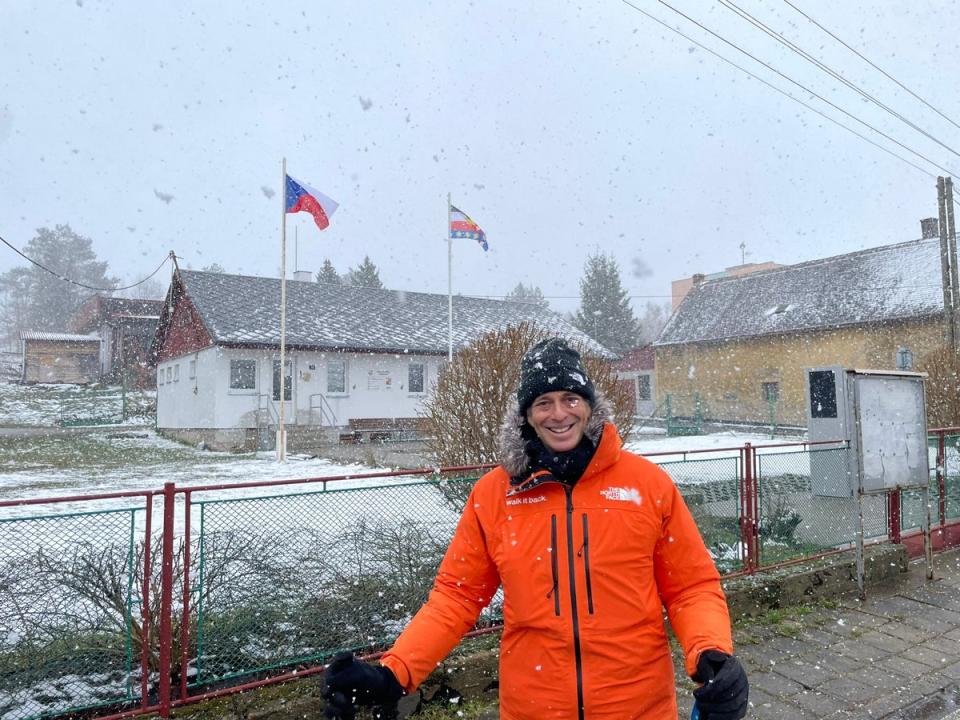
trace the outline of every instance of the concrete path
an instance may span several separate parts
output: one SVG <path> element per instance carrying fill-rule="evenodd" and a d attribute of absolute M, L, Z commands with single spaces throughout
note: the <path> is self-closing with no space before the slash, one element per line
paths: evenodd
<path fill-rule="evenodd" d="M 923 564 L 911 564 L 909 572 L 888 585 L 872 588 L 866 602 L 844 599 L 834 607 L 813 609 L 809 613 L 759 621 L 738 625 L 735 637 L 737 653 L 746 665 L 751 684 L 751 709 L 747 718 L 787 720 L 839 720 L 843 719 L 906 720 L 960 720 L 960 551 L 951 551 L 935 557 L 935 579 L 927 582 Z M 681 718 L 690 718 L 689 683 L 680 685 Z"/>

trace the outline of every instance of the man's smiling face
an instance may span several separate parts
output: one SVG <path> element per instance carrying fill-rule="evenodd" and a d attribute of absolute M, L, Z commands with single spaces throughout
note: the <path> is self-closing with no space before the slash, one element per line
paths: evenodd
<path fill-rule="evenodd" d="M 553 391 L 537 396 L 527 411 L 527 420 L 546 447 L 555 452 L 563 452 L 571 450 L 578 445 L 586 429 L 591 413 L 590 404 L 578 394 L 568 391 Z"/>

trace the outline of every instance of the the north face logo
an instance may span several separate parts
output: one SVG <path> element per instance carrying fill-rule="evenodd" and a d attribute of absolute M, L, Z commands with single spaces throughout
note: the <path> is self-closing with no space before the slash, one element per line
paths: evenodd
<path fill-rule="evenodd" d="M 642 504 L 642 498 L 637 488 L 610 487 L 600 491 L 600 494 L 608 500 L 615 501 L 622 501 L 631 502 L 639 506 Z"/>

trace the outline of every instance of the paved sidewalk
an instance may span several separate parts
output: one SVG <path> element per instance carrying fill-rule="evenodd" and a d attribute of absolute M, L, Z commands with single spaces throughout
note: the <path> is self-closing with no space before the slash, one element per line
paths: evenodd
<path fill-rule="evenodd" d="M 871 588 L 864 604 L 851 597 L 841 600 L 835 608 L 816 608 L 805 614 L 746 624 L 737 628 L 737 653 L 746 666 L 751 684 L 751 708 L 747 718 L 787 720 L 889 719 L 894 720 L 960 720 L 960 551 L 955 550 L 935 556 L 935 579 L 927 582 L 923 563 L 911 563 L 909 572 L 888 584 Z M 680 691 L 681 718 L 689 718 L 689 692 Z"/>

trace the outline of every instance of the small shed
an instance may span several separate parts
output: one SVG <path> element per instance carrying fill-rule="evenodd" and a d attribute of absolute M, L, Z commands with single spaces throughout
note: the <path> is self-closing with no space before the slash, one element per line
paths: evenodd
<path fill-rule="evenodd" d="M 86 384 L 95 382 L 99 379 L 101 339 L 96 335 L 82 335 L 33 331 L 22 331 L 20 335 L 23 361 L 21 382 L 26 384 L 51 383 Z"/>
<path fill-rule="evenodd" d="M 127 386 L 154 387 L 156 382 L 154 370 L 149 361 L 149 351 L 159 323 L 159 317 L 164 305 L 162 300 L 115 298 L 97 295 L 86 301 L 68 322 L 68 329 L 74 333 L 95 333 L 102 339 L 100 363 L 101 378 L 117 384 L 124 382 Z"/>

